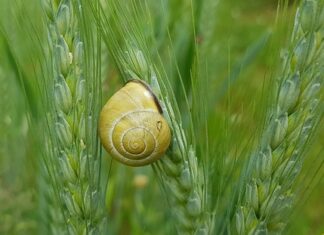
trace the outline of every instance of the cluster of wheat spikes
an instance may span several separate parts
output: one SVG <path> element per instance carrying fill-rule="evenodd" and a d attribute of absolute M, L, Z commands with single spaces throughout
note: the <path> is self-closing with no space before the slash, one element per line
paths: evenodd
<path fill-rule="evenodd" d="M 257 154 L 251 157 L 251 163 L 243 173 L 242 178 L 242 188 L 239 193 L 239 201 L 235 202 L 236 211 L 233 221 L 236 225 L 236 230 L 238 234 L 280 233 L 286 225 L 286 214 L 290 212 L 293 198 L 292 185 L 301 168 L 303 151 L 313 129 L 316 125 L 319 117 L 318 105 L 320 98 L 320 93 L 323 63 L 323 28 L 321 20 L 323 16 L 323 7 L 320 1 L 307 0 L 303 2 L 297 13 L 290 47 L 284 56 L 284 67 L 277 81 L 278 87 L 278 93 L 273 97 L 275 101 L 271 103 L 271 110 L 267 127 Z M 162 102 L 164 113 L 172 127 L 173 139 L 171 146 L 165 157 L 152 167 L 160 178 L 161 186 L 172 209 L 178 234 L 207 234 L 212 232 L 211 223 L 213 211 L 209 211 L 204 196 L 206 192 L 203 169 L 198 163 L 195 144 L 188 138 L 183 129 L 181 120 L 177 113 L 179 109 L 176 102 L 172 100 L 166 74 L 157 67 L 151 59 L 142 34 L 134 22 L 139 17 L 135 14 L 131 21 L 124 18 L 122 14 L 131 15 L 123 6 L 110 1 L 111 12 L 110 19 L 103 14 L 97 18 L 102 27 L 107 46 L 110 50 L 125 80 L 136 78 L 144 80 L 149 83 Z M 129 8 L 140 11 L 135 5 Z"/>
<path fill-rule="evenodd" d="M 91 42 L 85 42 L 86 26 L 82 18 L 85 13 L 82 9 L 80 1 L 67 0 L 57 1 L 43 1 L 43 8 L 47 17 L 48 35 L 50 48 L 51 62 L 49 66 L 49 72 L 52 76 L 46 84 L 44 93 L 48 102 L 47 121 L 49 134 L 46 147 L 45 168 L 47 172 L 47 181 L 51 186 L 46 196 L 47 202 L 53 206 L 49 209 L 51 232 L 55 234 L 98 234 L 102 221 L 102 209 L 100 203 L 99 179 L 100 175 L 100 160 L 98 148 L 98 139 L 96 130 L 97 116 L 99 109 L 98 96 L 99 92 L 96 72 L 88 72 L 92 69 L 96 71 L 91 60 L 91 53 L 87 54 L 85 47 L 91 47 Z"/>
<path fill-rule="evenodd" d="M 26 20 L 17 32 L 23 33 L 37 51 L 27 56 L 20 51 L 24 46 L 15 47 L 15 43 L 23 40 L 9 41 L 16 36 L 4 23 L 11 26 L 11 19 L 17 24 L 23 22 L 22 8 L 29 4 L 17 1 L 12 6 L 16 14 L 13 18 L 0 16 L 0 51 L 7 51 L 9 67 L 5 63 L 0 65 L 0 81 L 6 84 L 7 77 L 18 77 L 25 85 L 35 81 L 38 93 L 33 94 L 33 88 L 22 87 L 30 107 L 20 111 L 18 116 L 24 116 L 28 111 L 36 113 L 29 116 L 29 127 L 25 132 L 36 132 L 31 135 L 38 145 L 34 160 L 40 163 L 31 174 L 36 178 L 39 189 L 31 204 L 38 204 L 40 218 L 32 232 L 38 230 L 39 234 L 165 234 L 169 232 L 186 235 L 229 234 L 280 234 L 284 232 L 298 197 L 296 183 L 307 158 L 306 149 L 311 146 L 312 137 L 323 117 L 324 35 L 324 0 L 302 0 L 295 15 L 293 28 L 287 49 L 282 52 L 282 66 L 273 76 L 269 84 L 272 88 L 264 92 L 269 106 L 261 109 L 260 113 L 265 111 L 264 127 L 257 121 L 256 126 L 262 137 L 251 140 L 243 140 L 244 149 L 229 149 L 231 138 L 230 130 L 236 132 L 233 137 L 250 136 L 254 134 L 227 128 L 232 119 L 232 115 L 226 116 L 216 101 L 223 93 L 231 94 L 226 84 L 224 91 L 216 90 L 219 68 L 215 69 L 215 58 L 225 57 L 215 52 L 213 45 L 215 41 L 216 11 L 218 1 L 206 0 L 143 1 L 138 0 L 45 0 L 36 3 L 42 10 L 40 23 Z M 118 163 L 111 160 L 109 164 L 102 166 L 101 151 L 97 130 L 101 103 L 102 75 L 108 76 L 109 93 L 113 93 L 112 88 L 116 78 L 125 82 L 131 79 L 145 80 L 159 100 L 165 118 L 172 129 L 172 140 L 169 148 L 163 157 L 149 167 L 138 169 L 155 174 L 151 186 L 144 182 L 145 189 L 132 188 L 124 194 L 134 198 L 144 192 L 152 199 L 149 210 L 145 202 L 139 218 L 153 223 L 152 227 L 140 227 L 141 231 L 131 230 L 135 213 L 129 212 L 138 205 L 112 206 L 108 201 L 123 203 L 121 198 L 108 198 L 116 193 L 104 195 L 105 190 L 125 190 L 124 181 L 131 182 L 130 178 L 112 177 L 111 183 L 101 179 L 110 174 L 122 174 L 121 168 L 132 173 L 132 168 L 115 167 Z M 12 113 L 8 107 L 15 102 L 9 100 L 7 85 L 0 87 L 6 93 L 1 102 L 1 111 Z M 21 141 L 17 137 L 23 128 L 18 127 L 15 136 L 0 142 L 0 156 L 11 154 L 1 146 L 15 138 L 13 145 Z M 0 129 L 6 129 L 12 120 L 9 115 L 0 116 Z M 162 193 L 159 199 L 154 191 L 157 184 Z M 0 234 L 2 230 L 2 213 L 0 204 Z M 18 168 L 16 163 L 10 163 L 10 169 Z M 164 206 L 169 206 L 162 211 L 153 211 Z M 128 212 L 130 221 L 123 220 Z M 165 199 L 165 203 L 159 206 L 161 198 Z M 224 125 L 216 122 L 224 118 Z M 101 48 L 104 43 L 109 52 Z M 106 52 L 108 59 L 100 57 Z M 114 208 L 127 208 L 120 212 Z M 0 185 L 4 184 L 0 173 Z M 0 0 L 0 4 L 10 0 Z"/>
<path fill-rule="evenodd" d="M 253 157 L 241 190 L 241 199 L 238 204 L 235 216 L 235 221 L 238 234 L 273 234 L 282 232 L 286 225 L 288 216 L 294 200 L 294 194 L 292 186 L 301 169 L 305 146 L 320 117 L 321 93 L 323 85 L 324 49 L 323 43 L 324 35 L 323 19 L 324 15 L 323 6 L 323 1 L 305 0 L 301 5 L 296 14 L 294 28 L 291 39 L 290 48 L 285 52 L 283 60 L 283 68 L 277 80 L 278 87 L 269 116 L 268 125 L 260 143 L 258 152 Z"/>

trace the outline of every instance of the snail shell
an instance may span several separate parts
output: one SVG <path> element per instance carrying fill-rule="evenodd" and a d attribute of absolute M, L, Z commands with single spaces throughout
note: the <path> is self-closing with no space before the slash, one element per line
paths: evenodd
<path fill-rule="evenodd" d="M 122 88 L 118 91 L 110 98 L 101 111 L 99 123 L 99 130 L 101 141 L 104 147 L 111 156 L 117 160 L 129 166 L 141 166 L 149 164 L 159 159 L 165 152 L 170 144 L 171 134 L 168 124 L 162 115 L 162 110 L 156 97 L 147 85 L 139 80 L 131 80 Z"/>

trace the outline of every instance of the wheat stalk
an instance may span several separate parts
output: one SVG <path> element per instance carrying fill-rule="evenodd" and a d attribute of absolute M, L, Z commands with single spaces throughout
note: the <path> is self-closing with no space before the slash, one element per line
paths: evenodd
<path fill-rule="evenodd" d="M 252 158 L 253 162 L 250 166 L 251 173 L 245 181 L 242 191 L 242 198 L 235 213 L 237 234 L 254 234 L 281 233 L 285 227 L 289 210 L 293 204 L 294 194 L 292 186 L 302 166 L 302 155 L 311 134 L 316 125 L 319 115 L 318 105 L 321 100 L 320 92 L 323 80 L 323 57 L 324 53 L 323 46 L 323 1 L 305 0 L 296 13 L 294 29 L 292 34 L 291 47 L 284 56 L 284 66 L 278 81 L 278 91 L 271 111 L 267 129 L 261 141 L 258 153 Z"/>
<path fill-rule="evenodd" d="M 47 17 L 49 41 L 51 46 L 52 64 L 51 73 L 53 77 L 46 87 L 49 105 L 49 114 L 47 118 L 50 132 L 47 146 L 48 157 L 45 162 L 47 172 L 53 187 L 49 192 L 48 197 L 52 196 L 53 204 L 51 214 L 52 221 L 62 220 L 53 224 L 52 234 L 58 234 L 64 232 L 70 234 L 98 234 L 102 217 L 99 206 L 99 173 L 100 160 L 98 156 L 96 126 L 96 112 L 99 106 L 96 102 L 97 90 L 95 78 L 86 71 L 91 69 L 91 64 L 87 60 L 83 30 L 84 24 L 81 20 L 84 13 L 81 2 L 72 0 L 47 0 L 43 2 L 43 7 Z M 57 226 L 64 223 L 65 227 Z M 53 195 L 57 196 L 53 200 Z"/>

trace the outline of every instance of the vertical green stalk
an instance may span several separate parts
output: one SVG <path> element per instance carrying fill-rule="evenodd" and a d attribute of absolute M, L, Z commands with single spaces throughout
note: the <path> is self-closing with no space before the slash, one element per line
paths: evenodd
<path fill-rule="evenodd" d="M 283 69 L 277 81 L 278 87 L 273 106 L 269 114 L 268 123 L 257 153 L 253 157 L 241 190 L 240 200 L 235 213 L 236 229 L 238 234 L 277 234 L 282 232 L 286 225 L 288 216 L 294 200 L 294 194 L 292 187 L 302 167 L 304 151 L 306 147 L 322 113 L 320 107 L 323 101 L 320 91 L 322 91 L 324 58 L 324 27 L 323 22 L 324 16 L 323 1 L 309 0 L 303 0 L 296 14 L 295 22 L 290 44 L 291 46 L 284 55 Z"/>
<path fill-rule="evenodd" d="M 45 102 L 48 106 L 47 111 L 47 124 L 49 132 L 46 149 L 45 170 L 48 175 L 47 181 L 53 186 L 47 196 L 53 203 L 51 212 L 52 234 L 99 234 L 102 217 L 99 206 L 100 200 L 99 180 L 100 172 L 100 155 L 98 150 L 97 123 L 99 108 L 99 74 L 96 62 L 99 58 L 90 50 L 95 50 L 95 42 L 90 36 L 93 32 L 88 23 L 87 13 L 81 1 L 75 0 L 43 0 L 43 7 L 47 17 L 48 35 L 51 59 L 49 70 L 50 75 L 45 83 Z"/>

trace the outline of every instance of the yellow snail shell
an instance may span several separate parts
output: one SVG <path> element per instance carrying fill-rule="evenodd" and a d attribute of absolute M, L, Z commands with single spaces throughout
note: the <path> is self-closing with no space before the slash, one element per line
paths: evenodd
<path fill-rule="evenodd" d="M 149 164 L 159 159 L 165 152 L 170 144 L 171 134 L 168 124 L 162 115 L 162 110 L 156 97 L 147 85 L 139 80 L 131 80 L 122 88 L 118 91 L 110 98 L 101 111 L 99 123 L 99 130 L 101 141 L 104 147 L 111 156 L 117 160 L 129 166 L 141 166 Z"/>

